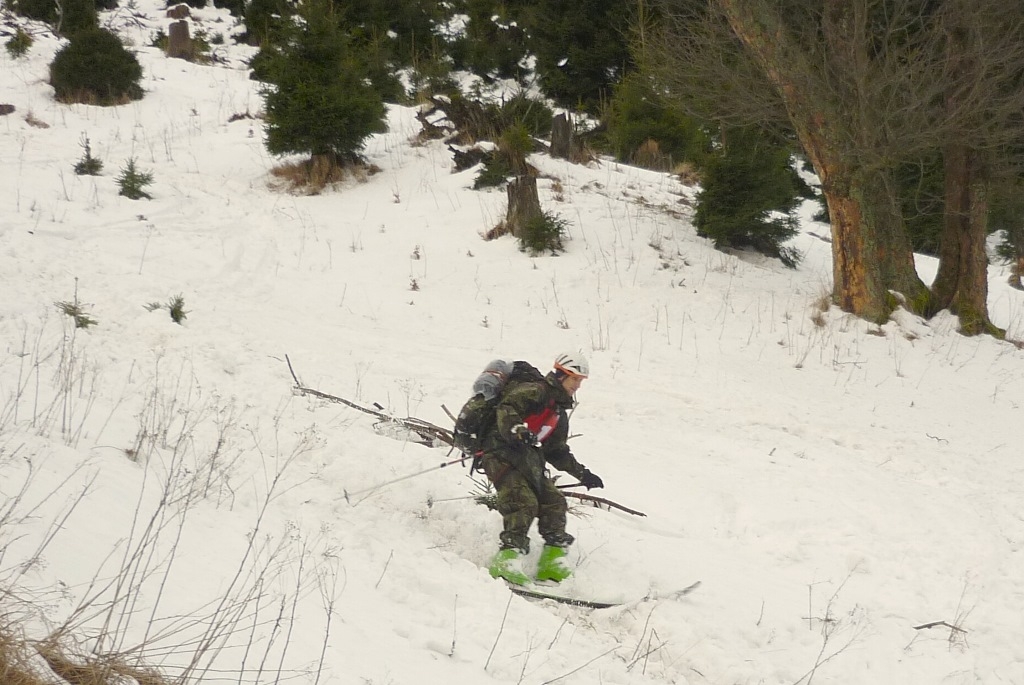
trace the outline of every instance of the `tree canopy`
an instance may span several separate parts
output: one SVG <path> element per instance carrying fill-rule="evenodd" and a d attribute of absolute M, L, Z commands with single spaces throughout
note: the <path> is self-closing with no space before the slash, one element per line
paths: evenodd
<path fill-rule="evenodd" d="M 385 108 L 379 92 L 368 82 L 366 65 L 358 59 L 351 48 L 349 36 L 340 26 L 330 4 L 322 0 L 305 0 L 299 7 L 301 22 L 290 25 L 285 31 L 285 38 L 264 64 L 268 85 L 263 92 L 266 102 L 267 149 L 273 154 L 306 153 L 312 156 L 327 156 L 340 161 L 357 156 L 369 134 L 386 131 Z"/>

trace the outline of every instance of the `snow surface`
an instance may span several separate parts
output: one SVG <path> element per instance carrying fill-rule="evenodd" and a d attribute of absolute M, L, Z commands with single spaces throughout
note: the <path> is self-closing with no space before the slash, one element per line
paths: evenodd
<path fill-rule="evenodd" d="M 948 315 L 926 322 L 902 312 L 881 327 L 820 307 L 832 280 L 827 228 L 806 218 L 795 245 L 807 255 L 797 271 L 750 254 L 723 254 L 696 236 L 690 221 L 694 191 L 670 176 L 602 160 L 584 167 L 535 154 L 542 205 L 569 222 L 566 254 L 529 258 L 508 238 L 485 242 L 480 235 L 504 218 L 505 193 L 471 191 L 475 170 L 455 174 L 443 142 L 417 143 L 414 109 L 390 107 L 390 132 L 370 139 L 365 153 L 382 171 L 313 198 L 274 191 L 258 113 L 263 103 L 243 64 L 249 48 L 218 47 L 226 63 L 206 67 L 167 58 L 148 42 L 167 23 L 154 0 L 139 0 L 138 9 L 103 15 L 133 41 L 144 70 L 145 99 L 115 109 L 54 103 L 46 69 L 59 43 L 43 34 L 21 61 L 0 50 L 0 100 L 18 108 L 0 120 L 0 437 L 1 577 L 19 587 L 16 606 L 30 637 L 41 638 L 92 596 L 76 624 L 83 649 L 126 649 L 143 641 L 146 661 L 178 675 L 210 626 L 231 625 L 199 662 L 203 681 L 450 685 L 454 683 L 919 684 L 1024 683 L 1024 523 L 1019 428 L 1024 352 L 988 337 L 962 338 Z M 617 609 L 588 610 L 515 598 L 484 570 L 497 545 L 500 517 L 472 501 L 475 485 L 459 465 L 376 487 L 452 459 L 444 449 L 407 442 L 374 427 L 375 418 L 340 404 L 295 394 L 286 354 L 306 387 L 447 427 L 479 370 L 494 357 L 525 359 L 546 367 L 558 352 L 577 349 L 588 354 L 593 370 L 572 420 L 573 450 L 607 485 L 596 493 L 647 515 L 573 505 L 570 593 L 626 603 Z M 1004 266 L 991 265 L 991 314 L 1013 339 L 1024 339 L 1024 295 L 1007 287 Z M 120 198 L 114 178 L 129 157 L 155 176 L 150 201 Z M 73 174 L 83 134 L 106 167 L 98 178 Z M 97 325 L 76 331 L 54 305 L 77 299 Z M 210 34 L 234 30 L 227 14 L 213 9 L 192 12 Z M 155 303 L 183 296 L 188 318 L 179 326 Z M 702 587 L 682 599 L 671 594 L 698 579 Z M 922 277 L 933 277 L 934 260 L 920 258 Z"/>

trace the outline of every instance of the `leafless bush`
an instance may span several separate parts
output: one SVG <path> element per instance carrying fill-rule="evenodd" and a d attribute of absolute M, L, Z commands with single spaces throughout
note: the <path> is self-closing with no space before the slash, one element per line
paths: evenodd
<path fill-rule="evenodd" d="M 827 663 L 841 655 L 861 638 L 866 628 L 862 620 L 864 611 L 857 605 L 844 615 L 836 615 L 835 605 L 840 594 L 852 575 L 857 571 L 856 566 L 838 586 L 827 602 L 823 616 L 813 616 L 813 612 L 809 611 L 808 622 L 811 626 L 818 622 L 822 639 L 822 643 L 812 668 L 795 681 L 793 685 L 811 685 L 818 670 Z M 809 586 L 809 610 L 811 609 L 813 586 Z M 836 640 L 841 640 L 841 644 L 836 646 Z"/>
<path fill-rule="evenodd" d="M 61 336 L 55 342 L 51 336 L 48 315 L 30 337 L 28 325 L 23 326 L 19 349 L 13 354 L 18 368 L 14 385 L 0 401 L 0 434 L 23 420 L 38 436 L 49 437 L 58 431 L 63 443 L 73 447 L 77 445 L 96 398 L 96 370 L 79 347 L 77 337 L 80 329 L 71 318 L 64 319 Z"/>
<path fill-rule="evenodd" d="M 366 182 L 369 176 L 379 173 L 382 169 L 372 164 L 359 164 L 343 163 L 329 155 L 316 155 L 305 161 L 283 163 L 271 169 L 271 175 L 278 179 L 278 183 L 272 185 L 273 189 L 284 190 L 297 194 L 318 195 L 328 188 L 340 184 L 349 179 L 359 182 Z"/>
<path fill-rule="evenodd" d="M 286 443 L 280 436 L 280 417 L 275 418 L 273 438 L 266 440 L 257 429 L 239 430 L 240 414 L 232 402 L 206 396 L 194 377 L 183 369 L 174 377 L 154 376 L 140 406 L 138 433 L 130 449 L 144 470 L 132 518 L 120 523 L 128 530 L 82 588 L 36 580 L 45 573 L 47 550 L 58 542 L 82 503 L 90 497 L 97 477 L 86 459 L 55 485 L 40 481 L 40 463 L 45 457 L 45 441 L 40 438 L 27 446 L 0 431 L 0 473 L 8 499 L 0 504 L 0 682 L 4 685 L 122 685 L 132 679 L 140 685 L 185 685 L 208 681 L 213 673 L 237 683 L 275 682 L 320 670 L 318 663 L 290 669 L 288 655 L 302 597 L 321 595 L 329 627 L 337 592 L 337 559 L 325 552 L 322 538 L 291 527 L 275 530 L 267 522 L 267 512 L 281 495 L 298 485 L 289 474 L 290 466 L 318 442 L 312 429 Z M 244 451 L 264 467 L 252 481 L 262 493 L 243 550 L 220 595 L 196 600 L 193 606 L 181 606 L 184 596 L 176 570 L 185 563 L 182 540 L 199 504 L 233 505 L 234 485 Z M 26 332 L 18 384 L 0 414 L 9 428 L 33 418 L 41 426 L 58 426 L 62 397 L 39 410 L 30 394 L 44 395 L 46 364 L 63 370 L 55 379 L 67 378 L 73 350 L 60 346 L 49 355 L 32 352 Z M 247 434 L 252 442 L 245 449 L 241 443 Z"/>

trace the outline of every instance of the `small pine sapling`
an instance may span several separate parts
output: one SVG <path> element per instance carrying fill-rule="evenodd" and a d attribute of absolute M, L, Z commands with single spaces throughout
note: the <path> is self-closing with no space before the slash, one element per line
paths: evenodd
<path fill-rule="evenodd" d="M 145 309 L 150 312 L 162 309 L 168 309 L 171 320 L 180 325 L 187 317 L 188 312 L 184 307 L 184 300 L 183 295 L 179 294 L 167 300 L 167 303 L 155 302 L 151 302 L 144 305 Z"/>
<path fill-rule="evenodd" d="M 535 256 L 547 251 L 556 254 L 563 250 L 563 239 L 567 224 L 565 220 L 550 212 L 545 212 L 541 215 L 531 218 L 524 225 L 519 236 L 520 250 L 526 251 Z"/>
<path fill-rule="evenodd" d="M 121 189 L 119 194 L 134 200 L 143 199 L 141 198 L 151 199 L 151 196 L 143 189 L 152 183 L 153 177 L 151 172 L 140 171 L 136 167 L 134 158 L 129 158 L 122 169 L 120 174 L 116 179 Z"/>
<path fill-rule="evenodd" d="M 75 328 L 80 328 L 85 329 L 97 324 L 98 321 L 89 316 L 84 310 L 76 298 L 74 301 L 64 301 L 56 302 L 55 305 L 59 311 L 65 315 L 70 317 L 74 320 Z"/>
<path fill-rule="evenodd" d="M 170 299 L 167 304 L 167 307 L 172 321 L 180 325 L 187 317 L 188 312 L 184 308 L 184 300 L 183 295 L 179 294 Z"/>
<path fill-rule="evenodd" d="M 17 59 L 25 55 L 34 42 L 32 36 L 20 28 L 17 28 L 14 35 L 5 43 L 5 48 L 12 59 Z"/>
<path fill-rule="evenodd" d="M 99 175 L 102 169 L 103 165 L 102 161 L 92 156 L 90 142 L 88 136 L 83 136 L 80 146 L 82 147 L 84 152 L 83 156 L 74 166 L 74 170 L 77 175 L 86 175 L 95 176 Z"/>

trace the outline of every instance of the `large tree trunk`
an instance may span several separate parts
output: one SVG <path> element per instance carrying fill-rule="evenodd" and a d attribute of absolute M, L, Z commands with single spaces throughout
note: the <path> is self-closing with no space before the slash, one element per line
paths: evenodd
<path fill-rule="evenodd" d="M 718 0 L 733 30 L 757 61 L 782 98 L 791 122 L 821 181 L 830 214 L 833 257 L 833 300 L 842 309 L 867 319 L 880 322 L 887 319 L 896 304 L 891 292 L 899 293 L 906 308 L 922 313 L 928 299 L 928 290 L 917 275 L 910 246 L 891 186 L 882 172 L 866 172 L 849 163 L 850 152 L 845 147 L 854 136 L 846 135 L 842 128 L 845 115 L 842 103 L 830 100 L 828 89 L 815 87 L 813 67 L 797 45 L 788 39 L 782 18 L 774 5 L 738 0 Z"/>
<path fill-rule="evenodd" d="M 1004 333 L 992 324 L 988 316 L 987 257 L 986 246 L 988 205 L 987 200 L 987 184 L 976 157 L 963 144 L 953 143 L 944 151 L 944 212 L 938 271 L 932 286 L 932 298 L 929 315 L 946 308 L 960 317 L 961 332 L 971 335 L 986 333 L 1000 335 Z"/>
<path fill-rule="evenodd" d="M 884 322 L 898 303 L 913 311 L 922 312 L 928 301 L 928 291 L 916 273 L 909 241 L 906 237 L 891 185 L 879 174 L 866 178 L 843 163 L 838 152 L 833 148 L 821 150 L 822 142 L 812 135 L 800 133 L 806 149 L 815 151 L 812 155 L 814 167 L 822 180 L 822 188 L 828 204 L 832 238 L 833 272 L 833 300 L 841 309 L 873 321 Z"/>
<path fill-rule="evenodd" d="M 987 171 L 982 156 L 961 139 L 947 143 L 943 152 L 944 180 L 944 209 L 938 271 L 932 286 L 932 313 L 947 308 L 959 317 L 961 332 L 970 335 L 988 332 L 1001 336 L 1005 334 L 990 323 L 987 307 L 987 259 L 986 246 L 988 203 Z M 972 50 L 972 35 L 962 23 L 966 18 L 959 13 L 953 17 L 945 48 L 953 72 L 967 77 L 964 81 L 951 83 L 946 89 L 944 105 L 948 114 L 956 113 L 970 97 L 966 91 L 978 76 L 977 57 Z"/>

